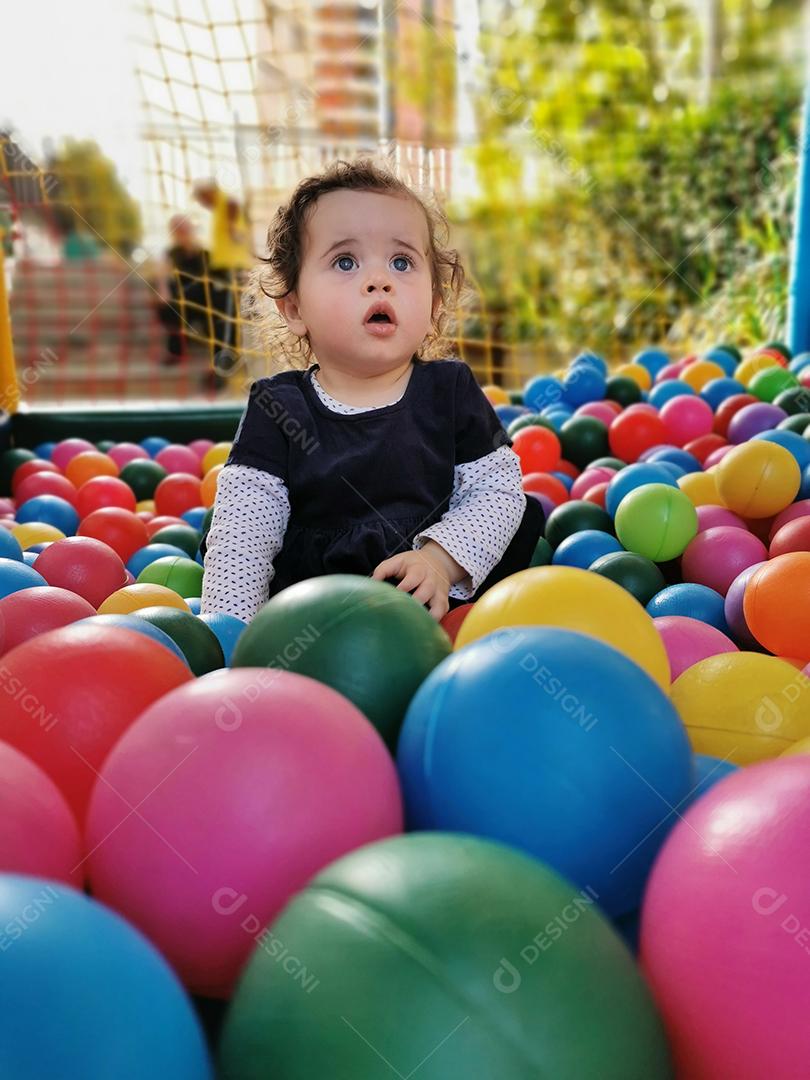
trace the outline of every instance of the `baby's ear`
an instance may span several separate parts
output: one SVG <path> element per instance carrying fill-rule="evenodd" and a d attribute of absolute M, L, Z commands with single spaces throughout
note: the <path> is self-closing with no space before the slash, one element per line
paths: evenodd
<path fill-rule="evenodd" d="M 292 291 L 285 296 L 275 300 L 276 305 L 279 312 L 290 330 L 299 337 L 304 337 L 308 331 L 302 319 L 300 314 L 298 297 L 296 293 Z"/>

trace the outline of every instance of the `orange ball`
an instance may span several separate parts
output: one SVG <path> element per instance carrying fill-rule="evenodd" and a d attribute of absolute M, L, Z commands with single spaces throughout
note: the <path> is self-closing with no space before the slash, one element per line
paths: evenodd
<path fill-rule="evenodd" d="M 758 642 L 775 655 L 795 657 L 807 661 L 810 657 L 810 552 L 791 552 L 771 559 L 752 575 L 745 590 L 743 606 L 744 616 L 749 629 Z"/>
<path fill-rule="evenodd" d="M 204 476 L 201 485 L 202 506 L 209 507 L 214 504 L 217 487 L 218 477 L 224 466 L 223 464 L 218 464 L 211 468 Z"/>
<path fill-rule="evenodd" d="M 494 385 L 489 384 L 482 387 L 483 392 L 493 406 L 497 405 L 510 404 L 509 394 L 502 388 Z"/>
<path fill-rule="evenodd" d="M 524 492 L 544 495 L 550 499 L 556 506 L 568 501 L 570 497 L 565 485 L 556 477 L 546 473 L 537 472 L 528 474 L 523 478 L 522 485 Z"/>
<path fill-rule="evenodd" d="M 84 451 L 74 456 L 65 467 L 65 475 L 77 488 L 89 480 L 101 476 L 118 477 L 119 469 L 114 460 L 104 453 L 92 451 Z"/>

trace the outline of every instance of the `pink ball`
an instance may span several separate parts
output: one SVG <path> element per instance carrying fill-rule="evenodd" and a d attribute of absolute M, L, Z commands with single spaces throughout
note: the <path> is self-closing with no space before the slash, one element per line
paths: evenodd
<path fill-rule="evenodd" d="M 53 449 L 50 460 L 59 470 L 64 470 L 69 461 L 79 453 L 87 451 L 97 451 L 97 447 L 89 441 L 79 438 L 71 438 L 60 441 Z"/>
<path fill-rule="evenodd" d="M 731 511 L 721 506 L 707 504 L 696 508 L 698 523 L 698 533 L 703 532 L 713 527 L 726 526 L 743 529 L 749 531 L 747 526 L 743 519 Z"/>
<path fill-rule="evenodd" d="M 717 526 L 700 533 L 689 543 L 682 556 L 681 567 L 684 581 L 705 585 L 725 596 L 734 579 L 745 569 L 754 563 L 767 560 L 767 550 L 761 540 L 751 533 L 734 526 Z"/>
<path fill-rule="evenodd" d="M 784 525 L 797 518 L 810 515 L 810 499 L 803 499 L 791 504 L 775 516 L 771 525 L 770 531 L 769 540 L 773 539 L 775 535 Z"/>
<path fill-rule="evenodd" d="M 669 364 L 664 366 L 659 372 L 655 380 L 656 384 L 679 378 L 686 365 L 686 361 L 680 361 L 678 362 Z"/>
<path fill-rule="evenodd" d="M 599 466 L 599 467 L 586 469 L 574 482 L 571 488 L 570 494 L 573 499 L 583 499 L 589 490 L 598 484 L 604 483 L 608 483 L 617 472 L 613 468 Z"/>
<path fill-rule="evenodd" d="M 201 457 L 194 452 L 190 447 L 178 444 L 171 444 L 160 451 L 156 456 L 155 461 L 169 473 L 185 473 L 195 476 L 201 476 Z"/>
<path fill-rule="evenodd" d="M 338 692 L 308 677 L 263 667 L 216 671 L 162 697 L 142 713 L 105 761 L 90 806 L 86 838 L 94 896 L 119 910 L 162 950 L 191 990 L 210 996 L 227 996 L 259 933 L 313 874 L 341 855 L 367 843 L 402 831 L 401 799 L 395 767 L 379 735 L 361 712 Z M 129 811 L 144 802 L 141 813 Z"/>
<path fill-rule="evenodd" d="M 127 442 L 123 442 L 118 444 L 107 451 L 108 456 L 117 464 L 120 470 L 127 464 L 132 461 L 138 459 L 148 459 L 149 455 L 142 447 L 136 444 Z"/>
<path fill-rule="evenodd" d="M 711 433 L 715 415 L 708 403 L 699 397 L 692 395 L 682 395 L 667 401 L 662 407 L 660 413 L 661 418 L 665 423 L 672 442 L 680 448 L 692 440 Z"/>
<path fill-rule="evenodd" d="M 717 654 L 738 651 L 737 646 L 722 632 L 709 624 L 695 619 L 682 616 L 667 616 L 653 619 L 655 626 L 663 640 L 670 664 L 671 678 L 673 683 L 683 671 L 702 660 Z"/>
<path fill-rule="evenodd" d="M 84 878 L 80 834 L 75 817 L 53 780 L 36 764 L 8 743 L 0 742 L 0 867 L 3 871 L 59 880 L 80 887 Z"/>
<path fill-rule="evenodd" d="M 0 656 L 28 639 L 96 614 L 95 608 L 81 596 L 66 589 L 47 585 L 23 589 L 0 599 Z"/>
<path fill-rule="evenodd" d="M 213 441 L 208 439 L 197 439 L 189 443 L 189 449 L 195 453 L 201 462 L 207 452 L 215 445 Z"/>
<path fill-rule="evenodd" d="M 13 499 L 4 497 L 5 498 L 0 498 L 0 516 L 6 515 L 8 514 L 13 515 L 15 511 L 15 504 Z"/>
<path fill-rule="evenodd" d="M 708 469 L 719 463 L 734 447 L 730 444 L 728 445 L 722 446 L 713 451 L 705 458 L 704 467 Z"/>
<path fill-rule="evenodd" d="M 590 402 L 583 405 L 576 409 L 575 416 L 588 416 L 600 420 L 608 427 L 617 414 L 608 402 Z"/>
<path fill-rule="evenodd" d="M 807 1076 L 810 1057 L 810 979 L 807 972 L 810 959 L 810 845 L 810 756 L 798 755 L 750 766 L 730 774 L 695 802 L 670 834 L 652 870 L 642 910 L 641 961 L 659 1007 L 673 1049 L 677 1075 L 685 1080 L 758 1080 Z"/>

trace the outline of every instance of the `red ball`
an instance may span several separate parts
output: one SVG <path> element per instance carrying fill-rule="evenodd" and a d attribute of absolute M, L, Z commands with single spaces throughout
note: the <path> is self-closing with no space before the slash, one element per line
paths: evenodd
<path fill-rule="evenodd" d="M 146 524 L 147 533 L 150 540 L 159 530 L 165 527 L 179 525 L 186 527 L 190 527 L 188 522 L 181 518 L 169 515 L 158 515 L 152 517 Z"/>
<path fill-rule="evenodd" d="M 117 507 L 107 507 L 93 512 L 81 521 L 76 535 L 93 537 L 108 545 L 125 562 L 138 550 L 148 543 L 149 537 L 145 523 L 133 512 Z"/>
<path fill-rule="evenodd" d="M 570 497 L 565 485 L 556 477 L 543 473 L 530 473 L 523 478 L 522 485 L 524 491 L 546 496 L 553 502 L 555 506 L 568 501 Z"/>
<path fill-rule="evenodd" d="M 202 505 L 201 482 L 199 478 L 185 473 L 174 473 L 164 478 L 155 489 L 154 498 L 157 515 L 173 515 L 179 517 L 188 510 Z"/>
<path fill-rule="evenodd" d="M 41 473 L 50 473 L 61 475 L 60 469 L 51 462 L 41 459 L 34 459 L 23 462 L 14 471 L 11 482 L 12 495 L 17 496 L 18 489 L 21 483 L 30 476 Z M 18 502 L 26 501 L 18 498 Z"/>
<path fill-rule="evenodd" d="M 585 495 L 584 500 L 595 504 L 605 509 L 606 497 L 606 493 L 609 486 L 609 482 L 602 482 L 591 487 Z"/>
<path fill-rule="evenodd" d="M 631 406 L 613 421 L 609 429 L 609 442 L 612 453 L 620 459 L 628 463 L 635 463 L 644 451 L 655 446 L 667 444 L 669 440 L 666 426 L 656 412 L 640 411 L 640 406 Z"/>
<path fill-rule="evenodd" d="M 454 643 L 464 620 L 473 606 L 471 602 L 456 607 L 448 612 L 442 619 L 440 624 L 448 635 L 452 643 Z"/>
<path fill-rule="evenodd" d="M 568 461 L 561 458 L 553 471 L 556 472 L 561 472 L 575 480 L 580 474 L 580 470 L 575 465 Z"/>
<path fill-rule="evenodd" d="M 96 610 L 106 598 L 126 584 L 126 572 L 122 558 L 109 546 L 98 539 L 87 536 L 74 536 L 53 542 L 36 559 L 36 569 L 51 586 L 66 590 L 81 597 Z"/>
<path fill-rule="evenodd" d="M 757 403 L 759 399 L 750 394 L 745 393 L 733 395 L 725 399 L 717 408 L 714 421 L 714 432 L 726 438 L 729 425 L 734 416 L 741 409 L 748 405 Z"/>
<path fill-rule="evenodd" d="M 769 553 L 770 559 L 787 553 L 801 551 L 810 551 L 810 517 L 804 516 L 793 519 L 783 525 L 775 534 L 770 544 Z"/>
<path fill-rule="evenodd" d="M 726 439 L 722 436 L 715 433 L 708 433 L 692 440 L 685 445 L 683 448 L 697 458 L 701 464 L 705 464 L 708 457 L 714 452 L 729 445 Z"/>
<path fill-rule="evenodd" d="M 109 507 L 115 507 L 135 513 L 136 505 L 135 496 L 130 487 L 123 481 L 116 477 L 108 476 L 98 476 L 85 481 L 78 490 L 76 505 L 80 518 L 84 518 L 95 511 Z"/>
<path fill-rule="evenodd" d="M 65 477 L 57 472 L 47 472 L 43 471 L 31 474 L 21 482 L 16 491 L 16 498 L 19 506 L 27 500 L 42 495 L 53 495 L 64 499 L 75 507 L 77 499 L 77 490 L 74 484 Z"/>
<path fill-rule="evenodd" d="M 56 784 L 81 823 L 101 765 L 119 738 L 144 709 L 173 689 L 194 678 L 186 664 L 166 648 L 143 635 L 119 628 L 88 624 L 53 630 L 21 644 L 4 657 L 5 691 L 0 721 L 0 737 L 38 764 Z"/>
<path fill-rule="evenodd" d="M 21 590 L 0 600 L 0 656 L 20 644 L 38 635 L 96 614 L 95 608 L 80 596 L 65 589 L 49 586 L 41 586 Z"/>
<path fill-rule="evenodd" d="M 557 435 L 547 428 L 540 426 L 532 426 L 518 430 L 513 439 L 513 449 L 520 459 L 521 469 L 524 474 L 548 472 L 555 469 L 561 458 L 561 446 Z"/>

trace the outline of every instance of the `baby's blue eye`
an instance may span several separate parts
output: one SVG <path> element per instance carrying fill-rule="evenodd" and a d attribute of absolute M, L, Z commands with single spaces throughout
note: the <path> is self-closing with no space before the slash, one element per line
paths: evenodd
<path fill-rule="evenodd" d="M 397 271 L 404 271 L 410 268 L 411 262 L 408 257 L 399 255 L 392 259 L 392 264 Z"/>
<path fill-rule="evenodd" d="M 343 255 L 337 258 L 334 265 L 343 271 L 348 271 L 352 270 L 355 263 L 354 257 L 347 255 Z"/>

